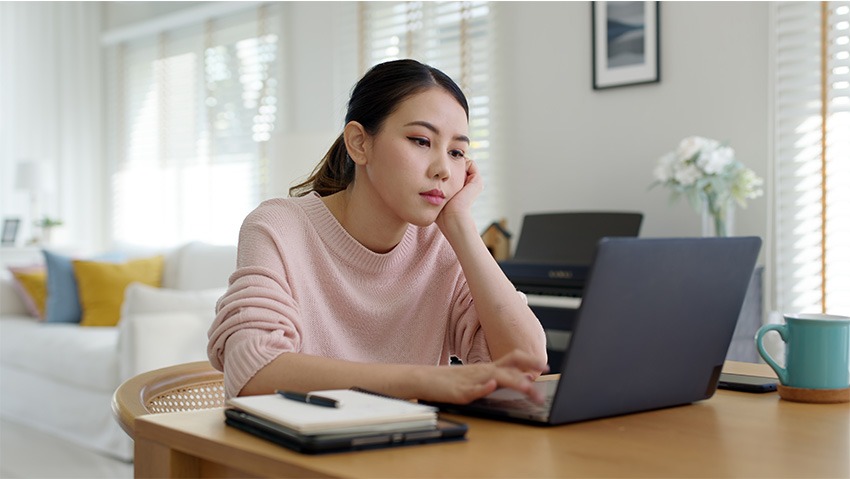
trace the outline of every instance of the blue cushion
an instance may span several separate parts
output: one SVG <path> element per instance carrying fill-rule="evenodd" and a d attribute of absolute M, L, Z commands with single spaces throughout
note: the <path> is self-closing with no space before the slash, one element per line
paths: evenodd
<path fill-rule="evenodd" d="M 82 311 L 79 299 L 77 284 L 72 263 L 73 258 L 55 253 L 47 250 L 43 250 L 47 272 L 47 294 L 45 318 L 45 322 L 52 323 L 80 323 L 82 315 Z M 107 261 L 120 261 L 124 258 L 114 254 L 101 256 L 96 259 Z"/>

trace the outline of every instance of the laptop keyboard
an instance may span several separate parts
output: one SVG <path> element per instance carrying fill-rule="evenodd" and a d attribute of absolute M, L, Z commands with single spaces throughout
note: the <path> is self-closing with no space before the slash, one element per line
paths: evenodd
<path fill-rule="evenodd" d="M 491 409 L 496 409 L 520 411 L 536 415 L 547 415 L 551 408 L 554 395 L 554 391 L 557 381 L 546 381 L 551 384 L 540 383 L 546 401 L 542 404 L 537 404 L 532 402 L 519 392 L 507 389 L 498 390 L 491 394 L 485 397 L 472 402 L 471 405 L 485 407 Z"/>
<path fill-rule="evenodd" d="M 496 409 L 520 411 L 536 415 L 545 415 L 550 410 L 552 402 L 548 397 L 544 404 L 537 404 L 525 399 L 504 399 L 482 398 L 473 402 L 474 405 L 488 408 L 489 409 Z"/>

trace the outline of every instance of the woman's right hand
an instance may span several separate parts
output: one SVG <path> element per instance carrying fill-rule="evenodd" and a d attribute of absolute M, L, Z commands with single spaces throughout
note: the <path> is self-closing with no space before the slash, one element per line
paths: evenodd
<path fill-rule="evenodd" d="M 523 351 L 516 350 L 491 363 L 481 363 L 459 366 L 441 366 L 430 370 L 429 376 L 423 383 L 423 391 L 417 395 L 419 399 L 460 404 L 464 404 L 487 395 L 498 388 L 509 388 L 525 394 L 534 403 L 542 403 L 544 398 L 539 391 L 533 387 L 535 380 L 540 374 L 548 371 L 548 366 Z"/>

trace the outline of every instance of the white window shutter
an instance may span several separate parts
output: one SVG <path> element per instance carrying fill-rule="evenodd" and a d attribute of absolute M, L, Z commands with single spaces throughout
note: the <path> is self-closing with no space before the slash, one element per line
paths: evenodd
<path fill-rule="evenodd" d="M 358 8 L 352 13 L 358 16 L 355 23 L 359 25 L 359 61 L 360 75 L 376 64 L 395 59 L 412 58 L 439 69 L 448 75 L 460 86 L 467 98 L 470 110 L 471 157 L 476 161 L 486 187 L 473 206 L 473 213 L 477 225 L 481 230 L 498 218 L 500 193 L 495 175 L 498 164 L 491 147 L 493 104 L 493 54 L 492 50 L 494 30 L 493 12 L 490 2 L 358 2 Z"/>
<path fill-rule="evenodd" d="M 775 89 L 775 154 L 776 158 L 775 193 L 775 278 L 776 308 L 782 312 L 821 312 L 850 315 L 850 2 L 777 2 L 773 5 L 775 57 L 774 79 Z"/>
<path fill-rule="evenodd" d="M 112 238 L 115 243 L 155 247 L 170 246 L 193 240 L 235 244 L 242 219 L 265 197 L 268 145 L 278 118 L 280 51 L 279 44 L 280 6 L 268 5 L 229 14 L 220 18 L 202 19 L 189 25 L 121 42 L 109 48 L 111 103 L 115 108 L 110 126 L 112 169 Z"/>

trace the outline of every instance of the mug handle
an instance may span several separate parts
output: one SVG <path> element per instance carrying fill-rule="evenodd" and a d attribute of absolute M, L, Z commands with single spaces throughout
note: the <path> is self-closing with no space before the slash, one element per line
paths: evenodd
<path fill-rule="evenodd" d="M 770 331 L 774 331 L 778 332 L 782 340 L 787 343 L 787 325 L 779 324 L 769 324 L 761 327 L 758 331 L 755 338 L 756 346 L 760 355 L 765 361 L 776 373 L 779 379 L 782 384 L 787 384 L 788 374 L 786 369 L 779 366 L 766 350 L 763 347 L 763 336 Z"/>

